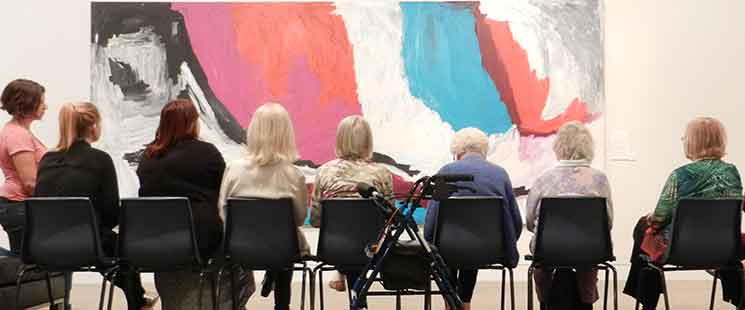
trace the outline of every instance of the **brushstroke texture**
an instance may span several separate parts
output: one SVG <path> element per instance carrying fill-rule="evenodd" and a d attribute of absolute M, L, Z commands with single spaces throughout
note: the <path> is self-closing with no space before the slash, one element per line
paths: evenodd
<path fill-rule="evenodd" d="M 509 26 L 506 22 L 497 22 L 486 19 L 477 11 L 479 18 L 476 29 L 478 34 L 482 60 L 492 80 L 500 90 L 501 97 L 506 104 L 512 120 L 523 135 L 547 135 L 553 133 L 564 123 L 570 121 L 585 121 L 588 117 L 585 104 L 575 98 L 566 110 L 557 116 L 547 120 L 543 120 L 542 113 L 547 101 L 550 82 L 547 78 L 539 79 L 535 71 L 531 70 L 525 50 L 513 39 Z"/>
<path fill-rule="evenodd" d="M 475 19 L 468 5 L 461 4 L 408 2 L 400 4 L 403 14 L 403 47 L 402 54 L 412 95 L 422 99 L 426 105 L 435 111 L 456 130 L 467 127 L 477 127 L 488 133 L 503 133 L 512 126 L 512 122 L 494 84 L 482 67 L 479 43 L 475 31 Z"/>
<path fill-rule="evenodd" d="M 317 163 L 321 163 L 333 158 L 333 138 L 337 123 L 345 116 L 360 113 L 357 96 L 351 47 L 341 18 L 333 13 L 334 7 L 327 3 L 252 3 L 248 4 L 174 3 L 173 9 L 183 14 L 195 52 L 202 66 L 210 68 L 207 73 L 210 86 L 242 125 L 246 126 L 252 112 L 260 105 L 271 100 L 279 101 L 289 110 L 296 130 L 296 141 L 302 158 Z"/>

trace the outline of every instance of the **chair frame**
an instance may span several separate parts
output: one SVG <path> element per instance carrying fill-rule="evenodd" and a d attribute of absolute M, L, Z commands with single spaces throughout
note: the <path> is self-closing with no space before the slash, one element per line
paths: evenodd
<path fill-rule="evenodd" d="M 657 272 L 660 278 L 664 302 L 666 310 L 670 310 L 668 289 L 666 283 L 665 272 L 682 271 L 715 270 L 713 277 L 712 286 L 709 302 L 709 309 L 713 310 L 716 295 L 717 279 L 721 270 L 734 269 L 739 273 L 742 289 L 740 302 L 736 309 L 745 308 L 745 271 L 741 264 L 735 264 L 733 269 L 729 266 L 716 266 L 694 267 L 662 264 L 658 264 L 650 260 L 648 256 L 641 254 L 640 257 L 645 264 L 640 272 L 653 271 Z M 714 200 L 726 200 L 739 201 L 736 205 L 742 206 L 742 199 L 717 199 L 695 198 L 686 198 L 685 200 L 703 201 Z M 637 288 L 637 296 L 640 296 L 643 284 L 642 277 L 639 277 Z M 673 229 L 677 228 L 677 217 L 675 212 L 672 222 Z M 636 298 L 635 309 L 638 310 L 640 305 L 640 300 Z M 738 219 L 737 222 L 741 224 L 741 212 L 737 212 Z M 667 256 L 670 251 L 669 246 L 664 257 L 665 262 L 668 258 Z M 737 233 L 740 234 L 739 230 L 740 224 L 737 224 L 738 229 Z M 742 253 L 742 245 L 739 244 L 740 250 Z M 672 239 L 669 244 L 673 243 Z"/>
<path fill-rule="evenodd" d="M 113 275 L 118 268 L 115 258 L 104 257 L 102 250 L 102 245 L 100 239 L 100 233 L 98 229 L 98 221 L 90 199 L 87 197 L 34 197 L 25 199 L 24 204 L 26 212 L 25 227 L 32 227 L 29 215 L 29 203 L 36 201 L 42 201 L 46 202 L 53 201 L 74 201 L 87 202 L 89 211 L 91 216 L 91 227 L 98 258 L 102 265 L 111 264 L 107 269 L 100 266 L 81 266 L 77 268 L 71 268 L 63 270 L 54 268 L 50 269 L 42 265 L 29 264 L 23 263 L 17 274 L 16 281 L 16 290 L 15 305 L 20 309 L 24 309 L 20 306 L 22 286 L 22 279 L 26 272 L 33 271 L 40 271 L 45 273 L 45 278 L 50 309 L 56 304 L 53 296 L 50 272 L 69 272 L 71 277 L 73 272 L 98 272 L 104 274 L 99 301 L 99 309 L 103 310 L 103 305 L 107 285 L 107 281 L 112 281 Z M 70 300 L 68 281 L 65 280 L 63 307 L 69 304 Z M 26 255 L 26 246 L 22 240 L 22 252 L 21 257 L 24 261 L 29 258 Z M 27 240 L 30 233 L 28 229 L 24 229 L 24 240 Z M 109 291 L 111 296 L 113 292 L 113 282 Z M 111 309 L 111 302 L 109 302 L 108 309 Z"/>
<path fill-rule="evenodd" d="M 514 270 L 514 268 L 508 266 L 503 263 L 492 263 L 494 264 L 483 265 L 476 268 L 478 270 L 501 270 L 501 294 L 498 301 L 500 302 L 501 308 L 503 310 L 505 309 L 505 305 L 506 273 L 509 273 L 510 297 L 511 310 L 515 310 Z M 456 201 L 461 200 L 493 199 L 496 201 L 502 201 L 503 197 L 499 196 L 454 196 L 447 199 Z M 440 241 L 438 235 L 442 221 L 440 219 L 440 213 L 438 212 L 436 223 L 435 235 L 435 246 L 439 248 L 439 243 Z M 504 203 L 499 203 L 500 211 L 504 211 Z M 442 208 L 442 203 L 439 207 Z M 503 222 L 501 227 L 504 227 Z M 503 221 L 507 219 L 503 219 Z"/>
<path fill-rule="evenodd" d="M 227 252 L 227 245 L 224 240 L 228 240 L 232 233 L 227 224 L 230 219 L 230 200 L 263 200 L 269 198 L 251 197 L 228 197 L 228 202 L 225 206 L 226 225 L 224 233 L 222 254 L 217 273 L 217 283 L 220 284 L 223 273 L 227 269 L 231 269 L 231 304 L 234 310 L 238 310 L 238 299 L 236 294 L 237 284 L 236 269 L 242 265 L 236 264 L 230 262 L 230 256 Z M 305 306 L 306 277 L 312 273 L 311 269 L 307 266 L 307 262 L 314 259 L 310 256 L 308 257 L 298 257 L 297 261 L 293 262 L 292 266 L 288 266 L 285 270 L 292 271 L 302 271 L 301 298 L 300 308 L 303 310 Z M 216 297 L 219 301 L 221 294 L 220 289 L 218 285 Z M 269 272 L 265 269 L 250 269 L 253 270 L 263 270 Z M 312 278 L 308 281 L 312 284 Z M 299 247 L 299 239 L 298 241 L 298 249 Z"/>
<path fill-rule="evenodd" d="M 607 261 L 594 264 L 593 268 L 605 271 L 604 291 L 603 302 L 603 309 L 608 310 L 609 271 L 613 276 L 613 290 L 614 298 L 613 309 L 618 310 L 618 276 L 616 268 L 610 262 L 615 261 L 615 257 L 612 252 L 612 244 L 609 221 L 606 205 L 603 205 L 603 212 L 605 215 L 601 220 L 606 228 L 604 231 L 611 251 L 609 259 Z M 572 270 L 578 267 L 588 267 L 577 265 L 545 265 L 541 263 L 541 258 L 534 255 L 526 255 L 525 259 L 532 262 L 528 269 L 528 300 L 528 310 L 534 310 L 533 285 L 533 274 L 536 268 L 564 269 L 568 269 Z M 554 199 L 591 199 L 606 198 L 601 197 L 585 196 L 560 196 L 558 197 L 544 197 Z M 539 216 L 536 237 L 536 245 L 543 234 L 543 225 L 544 218 Z"/>

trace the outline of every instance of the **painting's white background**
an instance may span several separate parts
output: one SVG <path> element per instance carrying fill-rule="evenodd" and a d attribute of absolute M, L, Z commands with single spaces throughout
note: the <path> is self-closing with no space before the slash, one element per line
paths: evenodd
<path fill-rule="evenodd" d="M 745 14 L 745 2 L 738 0 L 715 0 L 704 3 L 693 0 L 605 0 L 606 137 L 608 154 L 605 168 L 611 180 L 616 217 L 613 233 L 618 264 L 621 269 L 627 264 L 631 245 L 631 231 L 637 218 L 653 207 L 662 184 L 670 171 L 685 162 L 681 149 L 680 137 L 686 122 L 695 116 L 708 115 L 721 119 L 729 131 L 730 140 L 728 160 L 745 170 L 745 123 L 737 108 L 745 108 Z M 54 1 L 28 0 L 20 1 L 0 0 L 0 85 L 19 77 L 31 78 L 46 86 L 49 109 L 44 120 L 35 124 L 33 130 L 46 145 L 53 145 L 56 140 L 57 115 L 60 104 L 67 101 L 88 100 L 90 89 L 90 3 L 86 0 Z M 625 146 L 628 141 L 633 161 L 615 161 L 613 152 L 614 146 Z M 704 278 L 702 272 L 677 276 L 687 278 Z M 0 246 L 8 245 L 5 234 L 0 232 Z M 520 243 L 523 252 L 528 239 L 527 232 Z M 3 112 L 0 123 L 8 119 Z M 525 280 L 521 271 L 517 280 Z"/>

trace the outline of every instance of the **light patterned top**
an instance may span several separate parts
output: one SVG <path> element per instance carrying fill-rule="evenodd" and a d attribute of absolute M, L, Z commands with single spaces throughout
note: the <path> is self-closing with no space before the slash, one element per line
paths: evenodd
<path fill-rule="evenodd" d="M 356 189 L 358 183 L 363 182 L 373 186 L 381 193 L 387 197 L 392 197 L 393 193 L 392 176 L 389 170 L 382 166 L 368 160 L 355 160 L 335 159 L 324 164 L 318 169 L 318 173 L 315 179 L 313 191 L 311 198 L 311 225 L 314 227 L 320 227 L 321 215 L 321 200 L 329 198 L 337 198 L 360 197 Z"/>
<path fill-rule="evenodd" d="M 547 171 L 538 178 L 530 189 L 527 200 L 526 209 L 526 226 L 529 231 L 535 232 L 537 227 L 540 210 L 540 202 L 542 198 L 573 195 L 582 196 L 602 197 L 606 198 L 609 218 L 609 222 L 612 226 L 613 215 L 613 211 L 609 181 L 603 172 L 591 167 L 589 162 L 584 160 L 560 160 L 557 166 Z M 535 241 L 531 240 L 531 249 Z"/>

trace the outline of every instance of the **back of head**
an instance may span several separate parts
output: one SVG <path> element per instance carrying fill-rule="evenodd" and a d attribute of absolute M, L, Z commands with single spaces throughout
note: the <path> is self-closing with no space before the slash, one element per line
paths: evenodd
<path fill-rule="evenodd" d="M 726 153 L 726 145 L 727 139 L 725 129 L 721 122 L 715 118 L 707 117 L 699 117 L 689 122 L 686 129 L 685 136 L 683 137 L 685 154 L 687 158 L 692 160 L 709 159 L 721 159 Z"/>
<path fill-rule="evenodd" d="M 339 124 L 337 128 L 336 139 L 335 153 L 338 158 L 350 160 L 356 160 L 360 159 L 367 160 L 372 157 L 373 141 L 371 129 L 367 121 L 361 115 L 352 115 L 344 118 Z"/>
<path fill-rule="evenodd" d="M 74 103 L 66 103 L 61 107 L 59 115 L 59 132 L 60 138 L 56 148 L 57 151 L 66 151 L 76 140 L 89 139 L 96 141 L 100 132 L 96 127 L 100 125 L 100 115 L 96 106 L 89 102 L 78 102 Z"/>
<path fill-rule="evenodd" d="M 454 136 L 450 146 L 451 154 L 458 156 L 467 153 L 477 153 L 486 156 L 488 149 L 489 143 L 487 135 L 479 129 L 471 127 L 464 128 L 457 131 Z"/>
<path fill-rule="evenodd" d="M 154 141 L 147 145 L 145 152 L 145 156 L 152 158 L 160 156 L 166 152 L 168 148 L 183 140 L 196 139 L 199 133 L 198 120 L 199 115 L 194 105 L 190 100 L 182 99 L 178 99 L 170 102 L 162 109 L 159 124 Z"/>
<path fill-rule="evenodd" d="M 260 166 L 268 165 L 283 162 L 293 163 L 298 157 L 295 141 L 293 126 L 288 113 L 282 105 L 273 102 L 269 102 L 259 107 L 253 114 L 247 129 L 246 137 L 247 159 L 252 162 Z"/>
<path fill-rule="evenodd" d="M 10 82 L 4 89 L 0 98 L 0 102 L 3 102 L 1 108 L 15 118 L 25 118 L 37 111 L 38 107 L 42 103 L 45 90 L 43 86 L 36 82 L 25 79 L 17 79 Z"/>
<path fill-rule="evenodd" d="M 585 160 L 591 162 L 594 158 L 594 142 L 591 134 L 588 128 L 580 122 L 576 121 L 572 121 L 564 124 L 557 131 L 553 146 L 553 149 L 558 160 Z"/>

